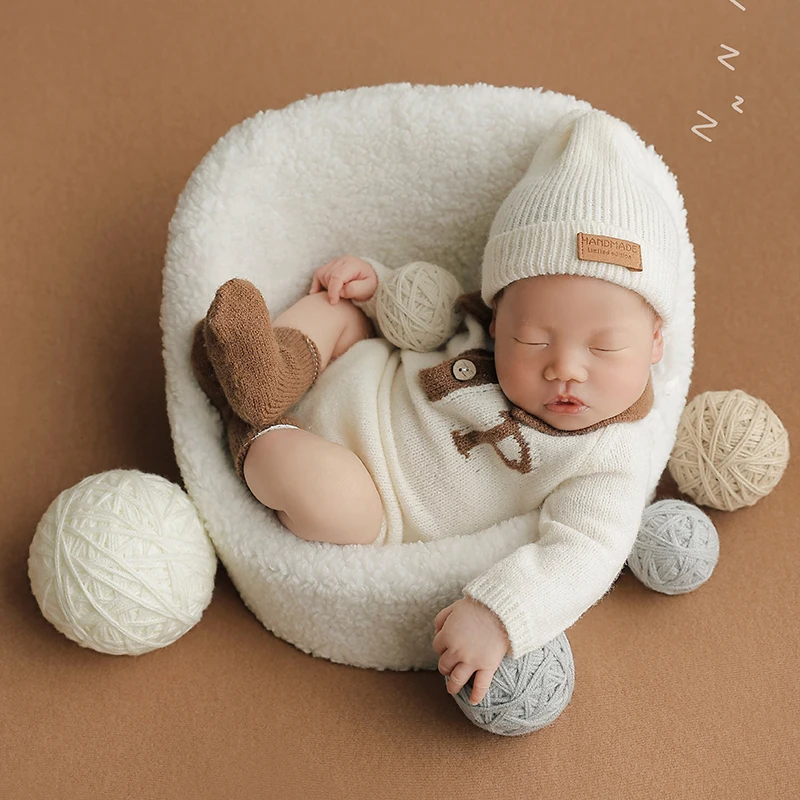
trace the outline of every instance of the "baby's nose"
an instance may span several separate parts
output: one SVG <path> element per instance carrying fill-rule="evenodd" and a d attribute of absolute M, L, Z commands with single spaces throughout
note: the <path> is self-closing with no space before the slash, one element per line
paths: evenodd
<path fill-rule="evenodd" d="M 586 377 L 586 369 L 577 354 L 572 352 L 563 351 L 559 353 L 554 353 L 551 361 L 546 368 L 546 373 L 549 380 L 558 380 L 564 383 L 572 381 L 585 381 Z"/>

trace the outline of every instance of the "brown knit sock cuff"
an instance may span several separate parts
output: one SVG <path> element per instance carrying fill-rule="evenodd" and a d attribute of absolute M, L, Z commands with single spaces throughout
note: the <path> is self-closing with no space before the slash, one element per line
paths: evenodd
<path fill-rule="evenodd" d="M 313 340 L 305 334 L 303 335 L 311 352 L 314 363 L 314 374 L 310 385 L 313 385 L 316 381 L 320 370 L 321 358 L 317 347 Z"/>
<path fill-rule="evenodd" d="M 280 345 L 290 352 L 293 360 L 302 375 L 307 376 L 309 389 L 315 382 L 320 372 L 321 359 L 318 348 L 311 338 L 297 328 L 286 326 L 277 326 L 272 329 L 276 339 Z"/>

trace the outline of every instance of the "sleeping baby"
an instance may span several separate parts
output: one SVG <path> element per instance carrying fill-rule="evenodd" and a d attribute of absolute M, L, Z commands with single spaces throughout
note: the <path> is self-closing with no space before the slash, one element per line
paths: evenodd
<path fill-rule="evenodd" d="M 453 694 L 474 674 L 472 703 L 481 700 L 504 654 L 517 658 L 557 637 L 608 591 L 625 563 L 638 533 L 649 480 L 651 429 L 646 420 L 654 401 L 650 367 L 663 357 L 663 328 L 670 326 L 677 269 L 678 233 L 672 214 L 648 174 L 653 168 L 643 142 L 628 124 L 597 109 L 563 115 L 541 142 L 526 173 L 505 199 L 494 218 L 483 256 L 480 291 L 460 295 L 455 306 L 463 321 L 441 348 L 427 352 L 397 348 L 381 335 L 375 303 L 377 286 L 392 270 L 373 257 L 340 256 L 316 269 L 309 293 L 273 320 L 257 287 L 237 277 L 219 287 L 204 319 L 196 325 L 191 357 L 195 377 L 223 418 L 235 470 L 258 501 L 274 511 L 287 530 L 308 541 L 376 545 L 433 540 L 479 532 L 507 519 L 540 511 L 532 540 L 464 586 L 462 598 L 436 616 L 434 645 Z"/>

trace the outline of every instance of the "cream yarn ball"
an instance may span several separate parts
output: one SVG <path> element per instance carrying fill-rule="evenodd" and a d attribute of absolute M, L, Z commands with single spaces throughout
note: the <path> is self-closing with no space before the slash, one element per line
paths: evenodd
<path fill-rule="evenodd" d="M 422 352 L 436 350 L 452 336 L 463 318 L 463 312 L 455 309 L 454 304 L 463 291 L 457 279 L 448 271 L 430 262 L 416 261 L 397 269 L 385 280 L 379 283 L 376 293 L 376 316 L 383 337 L 399 348 Z"/>
<path fill-rule="evenodd" d="M 700 505 L 728 511 L 752 505 L 773 490 L 785 472 L 790 453 L 788 432 L 779 418 L 764 401 L 738 390 L 706 392 L 697 396 L 687 405 L 682 414 L 668 467 L 680 490 Z"/>
<path fill-rule="evenodd" d="M 192 502 L 181 488 L 158 475 L 120 469 L 86 477 L 78 484 L 59 493 L 39 522 L 29 550 L 28 571 L 32 591 L 45 618 L 70 640 L 103 653 L 138 655 L 173 643 L 197 623 L 211 599 L 217 563 L 215 551 Z"/>

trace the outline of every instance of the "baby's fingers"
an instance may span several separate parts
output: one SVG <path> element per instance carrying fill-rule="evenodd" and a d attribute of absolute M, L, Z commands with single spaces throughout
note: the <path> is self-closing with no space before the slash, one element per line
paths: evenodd
<path fill-rule="evenodd" d="M 470 703 L 475 705 L 481 702 L 486 695 L 491 684 L 495 670 L 481 669 L 475 672 L 473 680 L 473 688 L 470 699 Z"/>
<path fill-rule="evenodd" d="M 329 276 L 332 270 L 333 270 L 338 259 L 334 259 L 324 264 L 315 270 L 312 279 L 311 289 L 309 290 L 309 294 L 319 292 L 326 288 L 329 280 Z"/>
<path fill-rule="evenodd" d="M 449 671 L 449 675 L 445 674 L 445 681 L 448 693 L 453 695 L 457 694 L 466 683 L 472 675 L 474 671 L 469 665 L 463 662 L 460 662 Z"/>
<path fill-rule="evenodd" d="M 455 603 L 453 603 L 438 612 L 435 618 L 434 622 L 436 631 L 438 632 L 444 624 L 447 618 L 453 610 Z"/>
<path fill-rule="evenodd" d="M 329 301 L 333 304 L 337 304 L 344 281 L 337 273 L 330 276 L 327 289 L 329 297 Z"/>

